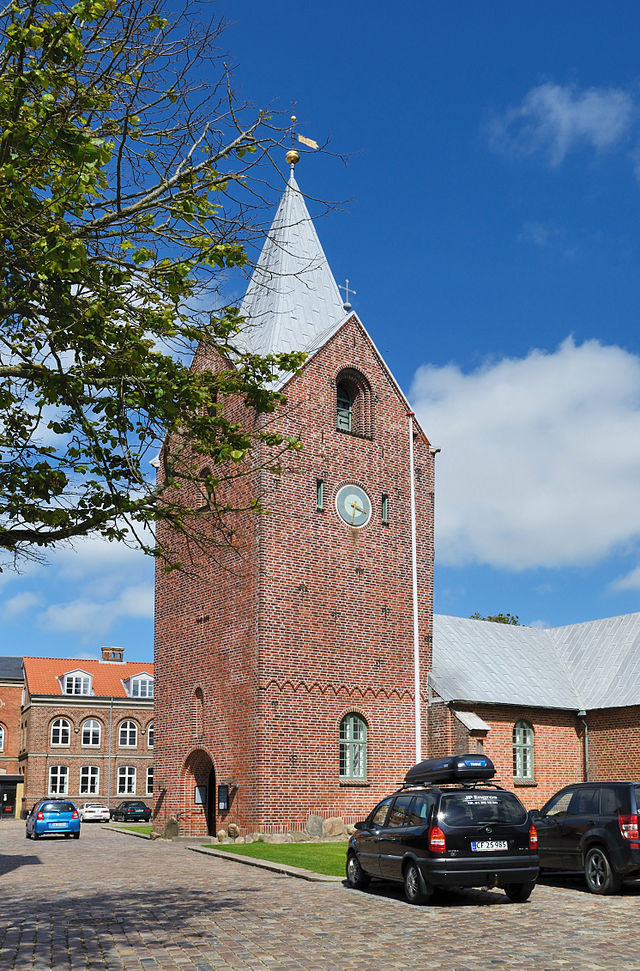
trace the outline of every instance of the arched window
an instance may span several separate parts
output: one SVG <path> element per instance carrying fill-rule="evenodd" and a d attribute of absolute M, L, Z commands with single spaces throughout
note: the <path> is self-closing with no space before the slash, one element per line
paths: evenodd
<path fill-rule="evenodd" d="M 367 768 L 367 726 L 365 720 L 359 715 L 355 713 L 350 713 L 342 719 L 340 726 L 339 763 L 339 774 L 341 779 L 352 780 L 366 780 Z"/>
<path fill-rule="evenodd" d="M 122 747 L 136 747 L 138 731 L 136 723 L 129 720 L 124 722 L 120 725 L 119 734 L 119 745 Z"/>
<path fill-rule="evenodd" d="M 80 780 L 80 795 L 96 795 L 99 791 L 99 767 L 90 765 L 81 767 Z"/>
<path fill-rule="evenodd" d="M 118 769 L 118 795 L 134 795 L 136 791 L 136 769 L 132 766 L 120 766 Z"/>
<path fill-rule="evenodd" d="M 94 719 L 89 719 L 82 724 L 82 746 L 98 747 L 100 745 L 101 733 L 101 727 L 99 722 Z"/>
<path fill-rule="evenodd" d="M 4 750 L 5 738 L 5 730 L 4 726 L 0 725 L 0 752 Z"/>
<path fill-rule="evenodd" d="M 362 437 L 372 438 L 372 398 L 370 385 L 364 375 L 354 368 L 345 368 L 336 376 L 336 427 L 338 431 Z"/>
<path fill-rule="evenodd" d="M 54 796 L 67 795 L 68 791 L 68 767 L 64 765 L 51 765 L 49 771 L 48 792 L 49 796 Z"/>
<path fill-rule="evenodd" d="M 513 730 L 513 774 L 515 780 L 534 780 L 534 737 L 532 725 L 524 720 L 520 720 L 515 723 Z"/>
<path fill-rule="evenodd" d="M 152 748 L 154 744 L 154 724 L 155 723 L 151 722 L 148 727 L 148 748 Z"/>
<path fill-rule="evenodd" d="M 70 723 L 65 719 L 59 718 L 54 720 L 51 727 L 51 745 L 60 746 L 68 746 L 70 743 Z"/>

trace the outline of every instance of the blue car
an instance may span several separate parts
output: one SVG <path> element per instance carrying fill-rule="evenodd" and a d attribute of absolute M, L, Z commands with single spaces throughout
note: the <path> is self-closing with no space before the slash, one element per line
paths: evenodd
<path fill-rule="evenodd" d="M 77 808 L 71 801 L 60 799 L 42 799 L 34 805 L 26 820 L 26 838 L 37 839 L 43 835 L 62 834 L 67 838 L 80 839 L 80 817 Z"/>

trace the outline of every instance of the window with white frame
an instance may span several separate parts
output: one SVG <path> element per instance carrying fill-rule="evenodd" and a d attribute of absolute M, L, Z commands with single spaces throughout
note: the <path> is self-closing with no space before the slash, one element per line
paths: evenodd
<path fill-rule="evenodd" d="M 101 727 L 99 722 L 94 719 L 89 719 L 82 724 L 82 746 L 89 747 L 97 747 L 100 745 L 101 735 Z"/>
<path fill-rule="evenodd" d="M 118 769 L 118 778 L 117 787 L 118 795 L 133 795 L 136 791 L 136 769 L 132 766 L 120 766 Z"/>
<path fill-rule="evenodd" d="M 355 713 L 350 713 L 342 719 L 340 726 L 339 757 L 339 774 L 341 779 L 350 780 L 366 780 L 367 764 L 367 726 L 365 720 L 359 715 Z"/>
<path fill-rule="evenodd" d="M 148 675 L 142 675 L 131 678 L 130 683 L 130 693 L 131 697 L 150 698 L 154 697 L 154 679 Z"/>
<path fill-rule="evenodd" d="M 136 747 L 138 731 L 136 723 L 127 719 L 120 725 L 119 736 L 119 745 L 122 747 Z"/>
<path fill-rule="evenodd" d="M 5 735 L 5 730 L 4 726 L 0 725 L 0 751 L 4 751 Z"/>
<path fill-rule="evenodd" d="M 513 730 L 513 774 L 515 780 L 534 781 L 534 735 L 532 725 L 524 720 L 520 720 L 515 723 Z"/>
<path fill-rule="evenodd" d="M 148 727 L 148 747 L 151 748 L 154 746 L 154 724 L 155 723 L 151 722 Z"/>
<path fill-rule="evenodd" d="M 70 724 L 65 718 L 58 718 L 53 721 L 51 728 L 51 745 L 56 746 L 69 746 L 70 742 Z"/>
<path fill-rule="evenodd" d="M 64 676 L 63 688 L 64 694 L 77 695 L 91 695 L 91 676 L 83 672 L 72 672 Z"/>
<path fill-rule="evenodd" d="M 48 796 L 64 795 L 68 795 L 68 781 L 69 771 L 67 766 L 63 765 L 52 765 L 49 769 Z"/>
<path fill-rule="evenodd" d="M 152 796 L 153 792 L 153 766 L 149 766 L 146 771 L 146 796 Z"/>
<path fill-rule="evenodd" d="M 99 767 L 95 766 L 82 766 L 80 777 L 80 795 L 96 795 L 99 791 Z"/>

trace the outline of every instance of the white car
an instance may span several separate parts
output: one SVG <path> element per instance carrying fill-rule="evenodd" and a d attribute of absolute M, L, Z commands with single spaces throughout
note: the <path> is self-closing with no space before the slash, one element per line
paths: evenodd
<path fill-rule="evenodd" d="M 92 821 L 101 822 L 108 822 L 111 816 L 109 808 L 105 804 L 96 802 L 90 802 L 82 805 L 80 809 L 80 817 L 83 822 L 88 822 Z"/>

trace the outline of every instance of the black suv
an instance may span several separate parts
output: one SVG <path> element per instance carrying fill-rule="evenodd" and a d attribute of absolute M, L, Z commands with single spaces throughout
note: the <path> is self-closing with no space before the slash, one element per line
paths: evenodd
<path fill-rule="evenodd" d="M 616 893 L 624 879 L 640 879 L 640 845 L 638 819 L 640 804 L 640 782 L 612 782 L 605 781 L 579 783 L 565 787 L 550 799 L 540 811 L 533 810 L 531 814 L 539 834 L 539 854 L 541 868 L 568 871 L 583 871 L 589 891 L 599 894 Z"/>
<path fill-rule="evenodd" d="M 144 802 L 137 800 L 125 800 L 118 805 L 112 812 L 112 819 L 118 821 L 149 821 L 151 818 L 151 810 Z"/>
<path fill-rule="evenodd" d="M 492 762 L 484 756 L 465 755 L 424 761 L 409 771 L 401 789 L 378 804 L 365 821 L 356 823 L 356 832 L 349 841 L 347 853 L 347 881 L 352 888 L 362 889 L 374 878 L 403 882 L 408 902 L 416 904 L 427 902 L 436 887 L 503 887 L 510 900 L 521 902 L 529 898 L 538 875 L 537 834 L 527 811 L 515 795 L 488 781 L 495 773 Z"/>

